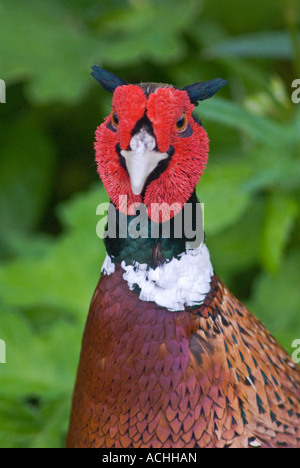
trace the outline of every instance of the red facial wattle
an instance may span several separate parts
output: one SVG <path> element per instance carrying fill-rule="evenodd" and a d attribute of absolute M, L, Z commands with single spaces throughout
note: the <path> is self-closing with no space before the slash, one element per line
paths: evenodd
<path fill-rule="evenodd" d="M 170 87 L 158 89 L 147 98 L 142 89 L 137 85 L 125 85 L 117 88 L 113 97 L 113 110 L 116 114 L 118 119 L 118 125 L 112 129 L 112 116 L 108 117 L 103 124 L 97 128 L 95 148 L 99 174 L 112 201 L 122 212 L 133 215 L 130 205 L 143 203 L 147 206 L 149 215 L 153 221 L 158 222 L 167 221 L 158 209 L 157 204 L 163 204 L 174 205 L 175 209 L 171 215 L 177 214 L 190 197 L 204 170 L 208 158 L 209 142 L 206 131 L 193 119 L 192 114 L 194 107 L 191 103 L 187 92 Z M 166 154 L 172 147 L 172 154 L 168 166 L 157 179 L 153 180 L 146 186 L 143 196 L 132 194 L 130 178 L 126 169 L 122 167 L 117 149 L 118 143 L 121 150 L 127 150 L 130 144 L 132 133 L 137 123 L 146 115 L 152 125 L 158 151 Z M 189 129 L 186 133 L 178 131 L 177 123 L 183 116 Z M 127 195 L 127 206 L 124 205 L 124 195 Z"/>
<path fill-rule="evenodd" d="M 113 98 L 113 110 L 118 115 L 119 125 L 113 132 L 108 126 L 112 119 L 111 115 L 105 119 L 105 122 L 98 127 L 96 131 L 96 138 L 95 147 L 98 172 L 102 181 L 111 200 L 119 210 L 130 215 L 135 213 L 129 208 L 135 204 L 142 203 L 142 197 L 132 194 L 130 179 L 125 168 L 121 166 L 119 157 L 116 148 L 119 143 L 122 149 L 126 149 L 129 144 L 132 132 L 137 122 L 141 119 L 144 114 L 146 105 L 146 98 L 141 88 L 134 85 L 129 85 L 116 88 Z"/>

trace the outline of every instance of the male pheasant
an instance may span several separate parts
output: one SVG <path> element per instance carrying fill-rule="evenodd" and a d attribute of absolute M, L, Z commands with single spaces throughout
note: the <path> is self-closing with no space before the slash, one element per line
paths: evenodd
<path fill-rule="evenodd" d="M 96 65 L 92 74 L 106 90 L 114 92 L 112 112 L 97 129 L 95 148 L 99 174 L 112 201 L 105 241 L 107 254 L 99 282 L 92 300 L 83 340 L 67 445 L 73 447 L 118 448 L 300 447 L 300 370 L 266 329 L 229 291 L 214 273 L 204 239 L 197 240 L 197 233 L 203 228 L 197 217 L 199 204 L 194 190 L 204 170 L 208 155 L 208 136 L 200 121 L 191 114 L 198 102 L 215 94 L 226 83 L 221 79 L 191 85 L 181 89 L 166 84 L 144 83 L 137 85 L 128 84 Z M 178 227 L 192 228 L 178 236 Z M 167 236 L 164 226 L 170 227 Z"/>

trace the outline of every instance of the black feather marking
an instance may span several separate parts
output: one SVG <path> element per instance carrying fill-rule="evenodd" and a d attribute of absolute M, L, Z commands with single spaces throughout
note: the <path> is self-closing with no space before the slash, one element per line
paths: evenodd
<path fill-rule="evenodd" d="M 261 370 L 261 374 L 264 380 L 265 384 L 269 384 L 269 380 L 264 372 Z"/>
<path fill-rule="evenodd" d="M 207 99 L 211 97 L 217 93 L 219 89 L 226 85 L 227 81 L 223 80 L 222 78 L 218 78 L 210 81 L 204 82 L 198 82 L 187 86 L 183 88 L 188 94 L 192 103 L 196 104 L 200 101 Z"/>
<path fill-rule="evenodd" d="M 266 413 L 265 409 L 264 409 L 262 400 L 261 399 L 257 393 L 256 396 L 256 400 L 259 411 L 259 414 L 262 414 Z"/>
<path fill-rule="evenodd" d="M 238 342 L 236 337 L 234 333 L 232 331 L 232 337 L 236 345 L 238 345 Z"/>
<path fill-rule="evenodd" d="M 227 359 L 228 368 L 230 368 L 228 369 L 232 368 L 232 366 L 229 360 Z"/>
<path fill-rule="evenodd" d="M 255 358 L 254 357 L 252 358 L 254 363 L 256 369 L 258 366 L 258 364 Z"/>
<path fill-rule="evenodd" d="M 288 445 L 287 442 L 283 441 L 278 441 L 276 442 L 278 446 L 286 447 Z"/>
<path fill-rule="evenodd" d="M 281 399 L 277 392 L 275 391 L 274 393 L 277 400 L 279 403 L 281 400 Z"/>
<path fill-rule="evenodd" d="M 94 65 L 92 68 L 93 72 L 91 74 L 102 86 L 104 89 L 110 92 L 114 92 L 117 87 L 124 85 L 128 84 L 127 83 L 117 76 L 110 72 L 105 70 L 97 65 Z"/>
<path fill-rule="evenodd" d="M 274 376 L 273 375 L 271 376 L 273 381 L 276 386 L 280 385 L 278 383 L 278 382 Z"/>
<path fill-rule="evenodd" d="M 244 425 L 247 425 L 248 423 L 244 409 L 244 406 L 242 401 L 238 396 L 238 401 L 240 412 Z"/>

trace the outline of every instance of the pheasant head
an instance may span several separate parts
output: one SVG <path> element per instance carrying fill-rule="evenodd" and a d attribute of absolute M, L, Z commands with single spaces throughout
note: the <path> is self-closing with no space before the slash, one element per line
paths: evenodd
<path fill-rule="evenodd" d="M 203 83 L 198 83 L 179 89 L 167 84 L 143 83 L 136 85 L 126 83 L 114 75 L 95 65 L 92 74 L 106 90 L 113 92 L 112 107 L 111 113 L 97 129 L 95 146 L 98 171 L 109 196 L 114 204 L 121 212 L 130 214 L 130 207 L 142 203 L 147 207 L 148 214 L 154 222 L 165 220 L 156 218 L 156 211 L 150 207 L 165 204 L 174 206 L 173 215 L 177 214 L 190 197 L 205 168 L 209 150 L 209 140 L 206 132 L 200 121 L 192 115 L 198 102 L 214 95 L 226 83 L 222 78 Z"/>

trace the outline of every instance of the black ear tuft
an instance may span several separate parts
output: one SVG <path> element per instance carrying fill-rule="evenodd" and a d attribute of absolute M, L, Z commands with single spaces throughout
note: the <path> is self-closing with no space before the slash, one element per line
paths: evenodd
<path fill-rule="evenodd" d="M 97 65 L 94 65 L 92 68 L 93 72 L 91 74 L 102 86 L 104 89 L 110 92 L 114 92 L 117 87 L 119 86 L 126 85 L 127 83 L 112 73 L 108 71 L 105 70 Z"/>
<path fill-rule="evenodd" d="M 220 89 L 228 82 L 220 78 L 206 82 L 198 82 L 183 88 L 188 94 L 192 103 L 197 105 L 198 101 L 207 99 L 211 97 Z"/>

